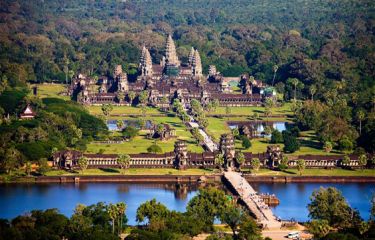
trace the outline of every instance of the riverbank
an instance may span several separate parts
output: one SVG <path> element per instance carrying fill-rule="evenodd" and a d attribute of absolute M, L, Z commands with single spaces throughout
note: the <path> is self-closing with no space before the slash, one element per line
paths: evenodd
<path fill-rule="evenodd" d="M 0 183 L 73 183 L 106 182 L 140 183 L 188 183 L 207 182 L 216 183 L 221 182 L 222 174 L 212 174 L 210 175 L 89 175 L 91 176 L 83 175 L 55 176 L 22 177 L 11 179 L 0 179 Z M 375 176 L 259 176 L 247 174 L 243 174 L 249 183 L 375 183 Z"/>

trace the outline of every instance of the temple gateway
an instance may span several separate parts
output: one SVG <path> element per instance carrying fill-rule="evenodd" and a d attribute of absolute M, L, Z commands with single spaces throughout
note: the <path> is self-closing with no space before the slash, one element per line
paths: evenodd
<path fill-rule="evenodd" d="M 115 68 L 112 76 L 103 76 L 97 79 L 85 76 L 84 74 L 79 74 L 72 81 L 69 92 L 72 96 L 76 97 L 78 101 L 84 104 L 100 105 L 109 103 L 123 105 L 131 105 L 135 101 L 139 101 L 139 97 L 142 92 L 143 98 L 147 98 L 146 104 L 157 107 L 168 107 L 176 97 L 187 107 L 192 99 L 196 99 L 204 105 L 213 100 L 218 100 L 220 106 L 248 106 L 261 105 L 265 98 L 270 97 L 275 97 L 275 92 L 273 88 L 267 87 L 264 83 L 246 75 L 236 78 L 242 91 L 234 93 L 229 84 L 233 79 L 224 77 L 217 71 L 215 66 L 211 65 L 207 76 L 203 75 L 200 55 L 197 49 L 192 48 L 188 57 L 188 63 L 181 63 L 177 55 L 174 41 L 170 35 L 166 39 L 165 54 L 159 64 L 154 64 L 149 51 L 144 45 L 138 67 L 138 78 L 134 81 L 129 81 L 127 75 L 122 69 L 121 64 Z"/>

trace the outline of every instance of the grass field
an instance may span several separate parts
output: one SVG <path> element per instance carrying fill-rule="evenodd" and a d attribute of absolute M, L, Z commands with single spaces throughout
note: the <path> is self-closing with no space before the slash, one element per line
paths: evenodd
<path fill-rule="evenodd" d="M 261 118 L 264 113 L 265 109 L 264 107 L 254 107 L 249 106 L 245 107 L 230 107 L 230 115 L 246 115 L 251 116 L 255 113 L 258 113 Z M 279 107 L 271 108 L 272 115 L 292 115 L 293 113 L 291 110 L 291 104 L 286 102 L 283 106 Z M 210 115 L 215 114 L 221 114 L 226 115 L 226 107 L 218 107 L 216 110 L 209 113 Z"/>
<path fill-rule="evenodd" d="M 110 115 L 142 115 L 142 111 L 140 107 L 126 106 L 113 106 L 113 110 L 110 113 Z M 91 114 L 96 115 L 101 115 L 103 114 L 101 108 L 101 106 L 86 106 L 86 107 Z M 146 115 L 159 114 L 165 114 L 167 113 L 163 112 L 156 108 L 150 107 L 146 107 L 146 111 L 145 113 Z"/>
<path fill-rule="evenodd" d="M 203 169 L 194 169 L 180 170 L 169 168 L 159 168 L 149 169 L 139 168 L 141 169 L 134 168 L 123 170 L 120 173 L 120 169 L 108 169 L 88 169 L 83 172 L 79 171 L 75 172 L 69 172 L 62 170 L 52 170 L 46 173 L 47 176 L 51 176 L 74 175 L 117 175 L 121 174 L 126 175 L 208 175 L 212 174 L 217 173 L 217 170 Z"/>
<path fill-rule="evenodd" d="M 338 168 L 336 169 L 307 169 L 303 170 L 302 175 L 303 176 L 375 176 L 375 169 L 353 170 L 349 170 Z M 267 169 L 261 169 L 257 171 L 250 171 L 257 176 L 299 176 L 299 173 L 297 169 L 288 169 L 284 171 L 275 171 Z"/>
<path fill-rule="evenodd" d="M 168 152 L 173 151 L 175 141 L 178 139 L 187 141 L 188 146 L 188 150 L 194 152 L 203 152 L 203 148 L 197 145 L 195 140 L 192 136 L 190 132 L 183 123 L 178 117 L 166 117 L 146 117 L 146 120 L 151 120 L 156 124 L 163 123 L 168 124 L 176 130 L 176 137 L 172 138 L 168 140 L 161 141 L 157 140 L 157 144 L 162 148 L 163 152 Z M 149 146 L 153 144 L 155 140 L 146 138 L 146 133 L 141 131 L 140 135 L 134 138 L 133 140 L 119 144 L 103 144 L 94 142 L 87 145 L 87 153 L 97 153 L 100 149 L 104 149 L 104 153 L 126 153 L 130 154 L 141 153 L 146 153 Z M 127 120 L 136 120 L 139 118 L 131 118 L 121 118 Z"/>
<path fill-rule="evenodd" d="M 32 87 L 37 86 L 38 88 L 37 92 L 39 97 L 42 98 L 49 98 L 51 97 L 56 98 L 60 98 L 66 100 L 70 100 L 70 97 L 68 96 L 63 96 L 58 93 L 60 93 L 66 90 L 66 85 L 62 84 L 34 84 L 30 86 Z"/>

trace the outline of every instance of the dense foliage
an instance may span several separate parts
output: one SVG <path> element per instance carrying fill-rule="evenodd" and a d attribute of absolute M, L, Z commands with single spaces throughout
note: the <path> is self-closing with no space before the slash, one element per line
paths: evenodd
<path fill-rule="evenodd" d="M 332 187 L 322 188 L 315 190 L 310 198 L 311 200 L 310 204 L 308 204 L 309 215 L 312 219 L 312 221 L 308 223 L 308 230 L 318 239 L 354 239 L 352 240 L 361 239 L 373 239 L 375 236 L 375 223 L 374 219 L 375 209 L 375 196 L 373 196 L 371 201 L 372 205 L 370 219 L 366 223 L 360 216 L 358 210 L 354 209 L 350 207 L 340 191 Z"/>
<path fill-rule="evenodd" d="M 131 240 L 154 240 L 167 239 L 174 240 L 189 239 L 207 230 L 213 230 L 213 216 L 220 218 L 222 222 L 227 223 L 233 231 L 234 236 L 227 234 L 227 239 L 251 239 L 258 240 L 262 239 L 260 233 L 260 228 L 250 216 L 227 198 L 223 191 L 212 188 L 200 190 L 197 196 L 190 201 L 188 211 L 183 213 L 169 210 L 168 208 L 154 199 L 143 203 L 138 208 L 136 214 L 136 219 L 141 225 L 130 227 L 132 228 L 127 231 L 131 233 L 124 239 Z M 69 218 L 61 214 L 55 209 L 51 209 L 44 211 L 35 210 L 28 214 L 16 217 L 11 222 L 0 219 L 0 240 L 11 239 L 17 240 L 30 239 L 62 239 L 66 238 L 71 239 L 118 239 L 118 235 L 126 229 L 127 218 L 125 214 L 126 204 L 122 202 L 115 204 L 107 204 L 101 202 L 88 206 L 78 204 L 73 215 Z M 207 211 L 200 211 L 208 207 Z M 209 221 L 205 220 L 208 217 Z"/>
<path fill-rule="evenodd" d="M 2 124 L 0 126 L 0 170 L 8 172 L 22 166 L 28 162 L 39 163 L 40 166 L 55 151 L 67 148 L 72 148 L 84 150 L 87 143 L 94 139 L 101 139 L 107 135 L 107 128 L 103 121 L 91 115 L 81 106 L 75 102 L 52 98 L 41 99 L 29 96 L 27 88 L 15 88 L 7 87 L 4 92 L 0 95 L 0 107 L 10 117 L 1 117 Z M 28 103 L 36 113 L 35 119 L 30 120 L 19 120 L 18 117 Z"/>

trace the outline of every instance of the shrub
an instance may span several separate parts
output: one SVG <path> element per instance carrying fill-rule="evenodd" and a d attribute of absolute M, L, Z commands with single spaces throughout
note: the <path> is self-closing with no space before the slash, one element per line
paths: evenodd
<path fill-rule="evenodd" d="M 272 132 L 271 140 L 270 142 L 275 144 L 278 143 L 282 143 L 283 141 L 283 137 L 281 133 L 281 132 L 276 129 L 273 131 Z"/>
<path fill-rule="evenodd" d="M 244 136 L 242 138 L 242 145 L 245 149 L 249 149 L 251 146 L 252 145 L 250 139 Z"/>
<path fill-rule="evenodd" d="M 147 151 L 150 153 L 161 153 L 162 151 L 161 147 L 156 144 L 155 144 L 151 145 L 151 146 L 147 148 Z"/>

